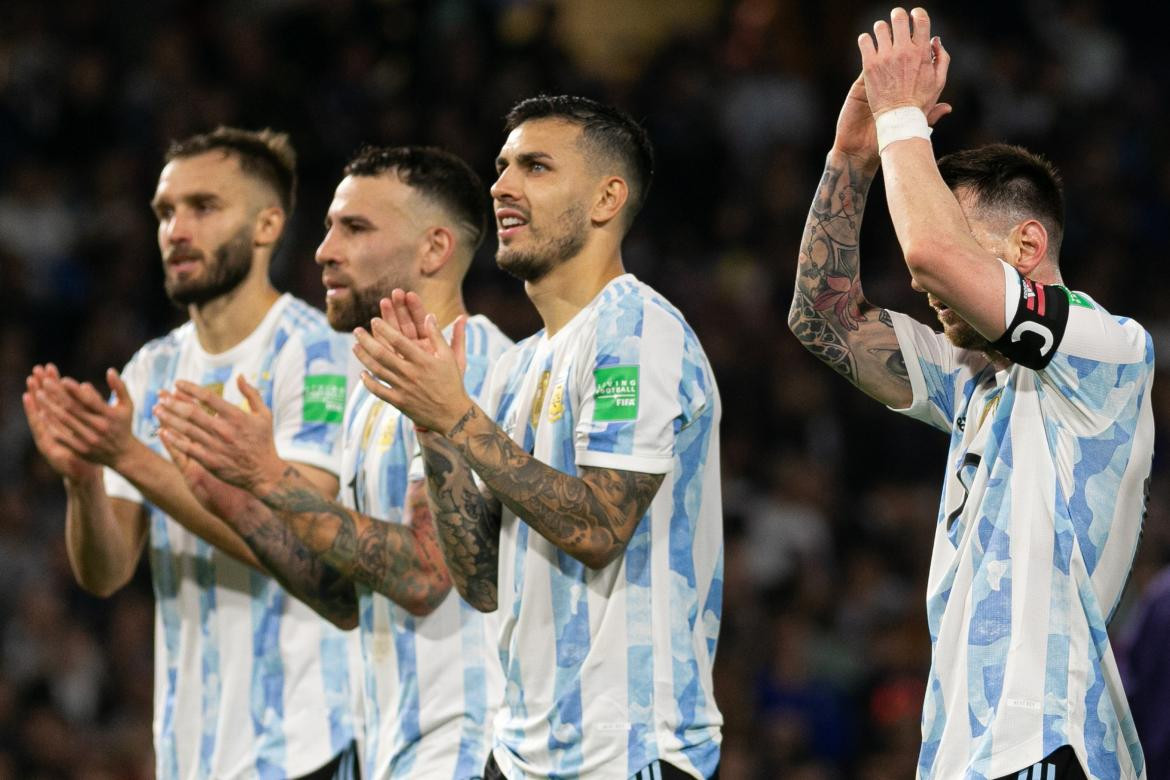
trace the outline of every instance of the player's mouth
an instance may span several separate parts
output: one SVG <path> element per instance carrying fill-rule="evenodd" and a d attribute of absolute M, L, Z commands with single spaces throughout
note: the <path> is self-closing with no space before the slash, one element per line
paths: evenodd
<path fill-rule="evenodd" d="M 528 225 L 528 216 L 516 209 L 507 208 L 496 210 L 497 230 L 498 238 L 502 241 L 510 240 Z"/>
<path fill-rule="evenodd" d="M 322 279 L 323 286 L 325 287 L 326 300 L 343 295 L 350 287 L 337 278 L 324 276 Z"/>
<path fill-rule="evenodd" d="M 202 262 L 202 257 L 201 253 L 193 252 L 182 252 L 174 251 L 166 257 L 165 264 L 166 268 L 174 274 L 182 276 L 195 270 Z"/>

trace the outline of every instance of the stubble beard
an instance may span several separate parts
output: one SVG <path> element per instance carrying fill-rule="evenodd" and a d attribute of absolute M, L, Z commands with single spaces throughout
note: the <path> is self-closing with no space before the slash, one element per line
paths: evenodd
<path fill-rule="evenodd" d="M 203 305 L 235 290 L 247 277 L 252 269 L 254 261 L 254 249 L 251 239 L 251 226 L 244 226 L 237 233 L 215 249 L 212 255 L 215 262 L 208 263 L 205 255 L 199 258 L 205 265 L 205 277 L 187 282 L 176 279 L 166 279 L 165 290 L 170 300 L 178 306 Z"/>
<path fill-rule="evenodd" d="M 562 212 L 555 222 L 553 235 L 529 249 L 513 249 L 500 245 L 496 255 L 497 264 L 500 269 L 525 282 L 536 282 L 560 265 L 580 253 L 588 237 L 584 206 L 576 204 Z"/>

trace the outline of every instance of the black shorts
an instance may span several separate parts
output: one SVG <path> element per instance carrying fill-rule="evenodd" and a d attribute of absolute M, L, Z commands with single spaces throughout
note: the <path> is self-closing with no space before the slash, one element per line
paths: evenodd
<path fill-rule="evenodd" d="M 1071 747 L 1066 745 L 1061 747 L 1036 764 L 1005 776 L 997 780 L 1087 780 L 1087 777 Z"/>
<path fill-rule="evenodd" d="M 294 780 L 361 780 L 357 747 L 356 742 L 351 742 L 344 750 L 323 766 Z"/>
<path fill-rule="evenodd" d="M 660 761 L 656 761 L 636 773 L 630 780 L 695 780 L 692 776 L 673 766 Z M 484 771 L 483 780 L 507 780 L 490 753 Z M 718 766 L 714 773 L 706 780 L 718 780 L 719 776 Z"/>

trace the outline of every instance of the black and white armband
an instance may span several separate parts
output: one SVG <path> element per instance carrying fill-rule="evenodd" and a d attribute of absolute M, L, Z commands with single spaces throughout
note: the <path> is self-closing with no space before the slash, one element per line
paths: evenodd
<path fill-rule="evenodd" d="M 990 346 L 1016 364 L 1036 370 L 1046 367 L 1056 352 L 1064 336 L 1069 316 L 1070 299 L 1068 291 L 1060 285 L 1042 284 L 1026 278 L 1005 263 L 1005 320 L 1009 325 L 1003 335 Z"/>

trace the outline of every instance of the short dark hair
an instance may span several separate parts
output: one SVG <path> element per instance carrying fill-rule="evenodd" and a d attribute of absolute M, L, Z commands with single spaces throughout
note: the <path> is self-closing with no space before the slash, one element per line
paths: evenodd
<path fill-rule="evenodd" d="M 999 143 L 948 154 L 937 161 L 940 174 L 950 189 L 967 188 L 974 196 L 977 207 L 1002 212 L 1014 212 L 1039 220 L 1049 233 L 1052 249 L 1049 259 L 1056 260 L 1064 228 L 1064 204 L 1062 180 L 1056 168 L 1045 157 L 1018 146 Z"/>
<path fill-rule="evenodd" d="M 217 150 L 236 157 L 242 171 L 269 186 L 278 197 L 280 203 L 286 214 L 291 215 L 295 205 L 296 173 L 296 153 L 286 133 L 275 132 L 268 128 L 258 131 L 251 131 L 232 127 L 220 126 L 210 132 L 195 135 L 182 140 L 172 141 L 164 157 L 164 162 L 168 163 L 176 159 L 187 158 Z"/>
<path fill-rule="evenodd" d="M 645 129 L 626 113 L 616 108 L 585 97 L 565 95 L 556 96 L 540 95 L 518 102 L 506 115 L 504 132 L 509 133 L 525 122 L 540 119 L 560 119 L 579 126 L 582 131 L 582 138 L 592 154 L 607 158 L 621 166 L 630 187 L 626 221 L 627 227 L 644 204 L 652 181 L 654 169 L 654 154 L 652 145 Z"/>
<path fill-rule="evenodd" d="M 344 174 L 348 176 L 374 176 L 393 170 L 400 181 L 436 202 L 454 217 L 464 223 L 470 235 L 470 246 L 472 253 L 481 245 L 487 230 L 487 216 L 490 211 L 490 202 L 485 185 L 468 164 L 456 155 L 436 147 L 418 146 L 383 147 L 365 146 L 345 165 Z"/>

